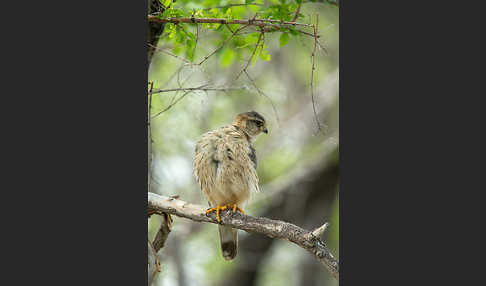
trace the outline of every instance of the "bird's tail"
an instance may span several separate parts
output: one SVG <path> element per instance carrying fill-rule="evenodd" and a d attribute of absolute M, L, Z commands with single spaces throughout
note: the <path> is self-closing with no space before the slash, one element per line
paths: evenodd
<path fill-rule="evenodd" d="M 234 229 L 228 226 L 219 225 L 218 227 L 219 231 L 221 247 L 223 256 L 226 260 L 231 260 L 235 258 L 237 254 L 238 240 L 238 236 L 237 229 Z"/>

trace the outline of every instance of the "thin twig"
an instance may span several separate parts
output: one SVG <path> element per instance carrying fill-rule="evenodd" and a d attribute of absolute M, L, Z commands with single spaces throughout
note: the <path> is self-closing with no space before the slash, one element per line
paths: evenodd
<path fill-rule="evenodd" d="M 295 22 L 299 15 L 301 8 L 301 6 L 303 2 L 302 0 L 299 4 L 294 16 L 292 19 L 292 22 Z"/>
<path fill-rule="evenodd" d="M 320 49 L 322 49 L 325 53 L 325 55 L 328 55 L 328 51 L 327 50 L 323 44 L 322 45 L 318 39 L 317 42 L 318 46 L 319 44 Z"/>
<path fill-rule="evenodd" d="M 196 38 L 194 47 L 193 52 L 193 57 L 192 55 L 193 60 L 195 58 L 196 50 L 197 45 L 199 37 L 199 25 L 196 25 Z"/>
<path fill-rule="evenodd" d="M 148 190 L 151 191 L 152 171 L 152 147 L 153 139 L 152 141 L 151 122 L 151 118 L 150 116 L 151 112 L 152 96 L 153 86 L 153 82 L 150 83 L 149 97 L 149 101 L 147 114 L 148 134 L 148 186 Z"/>
<path fill-rule="evenodd" d="M 155 115 L 151 117 L 152 119 L 159 116 L 161 114 L 165 112 L 171 108 L 181 100 L 188 94 L 192 92 L 193 91 L 188 91 L 186 92 L 176 100 L 164 109 L 163 110 L 159 112 Z"/>
<path fill-rule="evenodd" d="M 268 99 L 271 105 L 276 117 L 277 124 L 280 125 L 280 121 L 277 110 L 271 98 L 264 93 L 264 92 L 259 89 L 255 82 L 250 76 L 246 70 L 244 70 L 244 74 L 245 73 L 247 77 L 260 95 L 263 96 Z"/>
<path fill-rule="evenodd" d="M 265 28 L 262 30 L 266 33 L 279 32 L 282 30 L 279 28 L 267 28 L 269 27 Z M 293 30 L 300 33 L 314 38 L 314 34 L 312 33 L 307 32 L 299 29 L 295 29 Z M 257 30 L 253 31 L 250 31 L 237 34 L 239 35 L 249 34 L 251 33 L 260 32 Z M 319 38 L 322 36 L 318 35 L 317 34 L 317 38 Z"/>
<path fill-rule="evenodd" d="M 156 52 L 161 52 L 173 57 L 184 62 L 188 64 L 193 64 L 188 60 L 186 59 L 171 53 L 163 49 L 159 48 L 158 48 L 154 46 L 149 43 L 148 42 L 148 46 L 154 48 Z"/>
<path fill-rule="evenodd" d="M 160 266 L 160 261 L 154 248 L 151 242 L 148 239 L 148 247 L 147 245 L 148 253 L 148 285 L 150 286 L 156 278 L 157 274 L 161 271 Z"/>
<path fill-rule="evenodd" d="M 198 65 L 202 65 L 207 59 L 213 55 L 218 51 L 225 46 L 227 42 L 228 42 L 239 32 L 249 26 L 250 25 L 246 25 L 242 27 L 241 27 L 234 32 L 233 31 L 232 35 L 225 40 L 223 42 L 221 45 L 208 55 L 204 57 L 202 61 L 198 63 Z"/>
<path fill-rule="evenodd" d="M 247 4 L 230 4 L 222 6 L 210 7 L 202 9 L 205 10 L 210 10 L 215 8 L 217 9 L 221 9 L 233 7 L 242 6 L 264 6 L 263 4 L 249 3 Z"/>
<path fill-rule="evenodd" d="M 220 224 L 229 226 L 249 232 L 262 234 L 269 237 L 287 240 L 297 245 L 311 253 L 317 260 L 327 268 L 336 279 L 339 279 L 339 262 L 331 253 L 324 242 L 320 238 L 313 235 L 312 232 L 301 228 L 293 224 L 282 221 L 269 219 L 262 217 L 254 217 L 241 214 L 223 211 L 220 215 L 222 220 Z M 198 222 L 205 222 L 218 224 L 215 213 L 206 216 L 206 208 L 180 200 L 159 195 L 152 193 L 148 193 L 148 209 L 160 213 L 168 213 L 176 216 L 186 218 Z"/>
<path fill-rule="evenodd" d="M 247 69 L 251 63 L 252 60 L 255 55 L 256 52 L 260 44 L 260 42 L 262 38 L 263 32 L 259 34 L 259 37 L 256 44 L 254 49 L 244 68 L 242 69 L 232 82 L 234 82 L 240 77 L 243 72 L 246 72 Z"/>
<path fill-rule="evenodd" d="M 226 28 L 233 34 L 234 34 L 234 32 L 228 24 L 225 24 Z"/>
<path fill-rule="evenodd" d="M 151 117 L 154 118 L 165 112 L 171 108 L 181 100 L 188 94 L 194 91 L 199 90 L 200 90 L 208 85 L 209 84 L 205 84 L 195 88 L 193 88 L 187 91 L 181 96 L 176 100 L 170 104 L 164 109 L 155 115 Z"/>
<path fill-rule="evenodd" d="M 316 22 L 313 27 L 314 31 L 314 49 L 311 56 L 312 60 L 311 81 L 310 83 L 311 95 L 313 110 L 318 129 L 318 130 L 324 134 L 323 130 L 322 129 L 321 124 L 319 120 L 317 115 L 314 97 L 314 88 L 313 83 L 314 79 L 315 61 L 315 57 L 317 46 L 317 36 L 318 18 L 318 14 L 316 14 Z"/>
<path fill-rule="evenodd" d="M 203 91 L 222 91 L 224 92 L 232 90 L 237 90 L 248 89 L 245 87 L 202 87 L 204 88 L 198 87 L 188 87 L 184 88 L 180 88 L 164 89 L 155 90 L 151 93 L 153 94 L 170 92 L 179 91 L 194 91 L 198 90 Z"/>

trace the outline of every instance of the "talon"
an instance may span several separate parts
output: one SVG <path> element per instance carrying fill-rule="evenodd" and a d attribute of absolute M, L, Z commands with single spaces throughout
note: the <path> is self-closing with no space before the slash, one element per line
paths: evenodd
<path fill-rule="evenodd" d="M 222 205 L 224 206 L 217 205 L 216 207 L 210 208 L 206 210 L 206 215 L 210 214 L 212 212 L 216 211 L 216 217 L 219 224 L 221 221 L 221 219 L 220 212 L 228 209 L 233 211 L 233 215 L 237 210 L 244 214 L 244 211 L 235 204 L 232 205 L 230 204 L 227 205 Z"/>
<path fill-rule="evenodd" d="M 219 224 L 221 222 L 220 211 L 223 210 L 227 209 L 227 206 L 223 206 L 217 205 L 217 207 L 210 208 L 206 211 L 206 215 L 207 215 L 212 212 L 216 211 L 216 217 Z"/>
<path fill-rule="evenodd" d="M 236 203 L 235 205 L 234 203 L 232 207 L 233 209 L 233 214 L 236 213 L 236 210 L 240 211 L 243 215 L 244 213 L 244 212 L 241 208 L 237 207 Z"/>

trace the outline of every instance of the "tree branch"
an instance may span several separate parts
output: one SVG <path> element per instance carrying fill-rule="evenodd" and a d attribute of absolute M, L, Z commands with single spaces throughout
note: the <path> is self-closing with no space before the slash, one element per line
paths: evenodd
<path fill-rule="evenodd" d="M 313 234 L 321 233 L 319 229 L 312 231 L 305 230 L 293 224 L 281 221 L 260 217 L 255 217 L 239 214 L 241 213 L 232 214 L 231 212 L 223 211 L 221 216 L 222 224 L 226 225 L 249 232 L 259 233 L 272 238 L 284 239 L 294 243 L 313 254 L 319 262 L 321 262 L 331 273 L 337 279 L 339 279 L 339 266 L 337 261 L 321 239 Z M 206 208 L 177 199 L 159 195 L 152 193 L 148 193 L 148 211 L 158 213 L 167 213 L 199 222 L 217 223 L 216 217 L 213 212 L 206 217 Z"/>
<path fill-rule="evenodd" d="M 163 248 L 170 232 L 171 232 L 172 224 L 172 219 L 170 215 L 165 213 L 161 214 L 162 219 L 161 226 L 160 226 L 159 230 L 156 235 L 153 242 L 153 247 L 156 253 L 161 249 Z"/>
<path fill-rule="evenodd" d="M 161 89 L 155 90 L 150 94 L 164 93 L 168 92 L 181 91 L 220 91 L 224 92 L 234 90 L 243 90 L 248 88 L 244 86 L 242 87 L 193 87 L 165 89 Z"/>
<path fill-rule="evenodd" d="M 148 243 L 148 284 L 149 286 L 154 282 L 155 278 L 160 271 L 160 262 L 157 256 L 157 254 L 152 244 L 149 240 Z"/>
<path fill-rule="evenodd" d="M 245 24 L 251 26 L 258 26 L 262 27 L 266 26 L 275 27 L 279 27 L 283 25 L 292 26 L 301 26 L 310 28 L 314 27 L 310 24 L 278 20 L 266 19 L 236 19 L 230 20 L 222 18 L 160 18 L 155 15 L 148 15 L 148 22 L 169 23 L 175 23 L 173 24 L 182 23 L 208 23 L 231 24 Z"/>

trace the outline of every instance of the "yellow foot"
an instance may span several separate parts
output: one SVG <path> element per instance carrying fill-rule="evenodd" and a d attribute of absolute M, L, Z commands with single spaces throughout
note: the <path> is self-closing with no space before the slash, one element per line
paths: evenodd
<path fill-rule="evenodd" d="M 219 205 L 215 208 L 210 208 L 206 211 L 206 215 L 212 212 L 216 211 L 216 217 L 218 222 L 221 222 L 220 213 L 220 211 L 227 209 L 228 209 L 228 206 L 221 206 Z"/>
<path fill-rule="evenodd" d="M 218 205 L 216 207 L 210 208 L 206 211 L 206 215 L 210 214 L 212 212 L 216 211 L 216 217 L 218 222 L 221 222 L 220 212 L 227 209 L 231 210 L 232 209 L 233 214 L 236 213 L 237 210 L 243 214 L 245 214 L 244 213 L 243 209 L 239 208 L 236 204 L 230 204 L 226 205 L 222 205 L 224 206 Z"/>
<path fill-rule="evenodd" d="M 233 215 L 236 211 L 236 210 L 240 211 L 243 215 L 244 213 L 244 212 L 241 208 L 237 207 L 236 203 L 235 205 L 234 203 L 232 207 L 233 209 Z M 231 206 L 230 204 L 229 206 Z"/>

